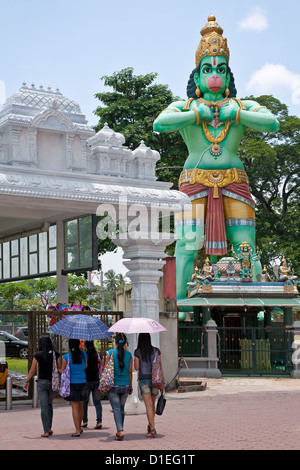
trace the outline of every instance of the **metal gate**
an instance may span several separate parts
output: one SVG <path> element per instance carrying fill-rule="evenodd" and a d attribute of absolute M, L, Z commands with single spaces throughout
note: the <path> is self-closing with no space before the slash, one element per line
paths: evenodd
<path fill-rule="evenodd" d="M 275 327 L 224 327 L 218 328 L 218 347 L 219 367 L 223 375 L 281 375 L 290 375 L 293 368 L 292 359 L 292 329 L 285 327 Z"/>

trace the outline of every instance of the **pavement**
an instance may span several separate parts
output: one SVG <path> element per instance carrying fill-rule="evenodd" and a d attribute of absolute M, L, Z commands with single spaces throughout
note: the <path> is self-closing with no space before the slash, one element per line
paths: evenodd
<path fill-rule="evenodd" d="M 199 455 L 197 451 L 206 450 L 300 450 L 300 380 L 287 378 L 221 378 L 219 379 L 203 379 L 208 385 L 204 391 L 181 393 L 174 391 L 166 394 L 167 401 L 163 416 L 156 416 L 157 437 L 153 439 L 146 437 L 147 420 L 145 414 L 125 414 L 125 439 L 119 442 L 114 440 L 116 430 L 109 402 L 103 399 L 103 430 L 94 430 L 95 420 L 95 411 L 93 406 L 89 405 L 89 425 L 80 438 L 70 437 L 74 430 L 70 405 L 61 398 L 56 398 L 54 404 L 53 437 L 41 438 L 42 428 L 39 408 L 33 409 L 31 402 L 13 401 L 13 410 L 5 410 L 5 403 L 0 401 L 0 450 L 102 450 L 103 456 L 121 456 L 125 450 L 127 455 L 136 455 L 145 450 L 157 460 L 149 463 L 175 463 L 159 461 L 158 453 L 170 455 L 180 454 L 181 463 L 196 463 L 182 461 L 183 458 L 190 459 L 189 455 Z"/>

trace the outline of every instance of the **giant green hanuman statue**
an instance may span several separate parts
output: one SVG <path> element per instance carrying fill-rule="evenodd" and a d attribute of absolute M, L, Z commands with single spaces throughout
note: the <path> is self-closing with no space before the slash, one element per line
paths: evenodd
<path fill-rule="evenodd" d="M 196 53 L 196 67 L 191 74 L 187 88 L 188 100 L 171 103 L 158 117 L 154 123 L 154 130 L 160 132 L 180 132 L 187 146 L 189 154 L 180 177 L 180 191 L 189 195 L 192 209 L 176 216 L 176 230 L 177 238 L 175 255 L 176 261 L 177 299 L 185 298 L 187 283 L 190 279 L 194 270 L 194 263 L 199 249 L 204 246 L 208 255 L 227 255 L 227 236 L 236 252 L 243 241 L 249 243 L 255 260 L 253 267 L 253 279 L 261 272 L 261 263 L 256 255 L 255 232 L 255 207 L 253 198 L 249 190 L 247 175 L 237 152 L 246 127 L 263 132 L 278 131 L 279 123 L 269 110 L 252 100 L 241 100 L 236 97 L 234 79 L 229 66 L 230 55 L 226 39 L 214 16 L 210 15 L 207 23 L 201 30 L 202 37 Z"/>

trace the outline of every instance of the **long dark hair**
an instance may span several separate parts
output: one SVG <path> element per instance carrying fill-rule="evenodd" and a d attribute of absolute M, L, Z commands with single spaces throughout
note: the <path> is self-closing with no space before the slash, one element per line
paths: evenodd
<path fill-rule="evenodd" d="M 150 361 L 154 349 L 151 343 L 151 337 L 149 333 L 140 333 L 138 339 L 138 344 L 137 346 L 140 351 L 141 355 L 141 358 L 145 361 Z"/>
<path fill-rule="evenodd" d="M 83 354 L 79 347 L 80 343 L 80 340 L 78 339 L 69 339 L 69 348 L 71 352 L 73 365 L 74 364 L 81 364 L 83 359 Z"/>
<path fill-rule="evenodd" d="M 97 362 L 98 360 L 98 354 L 95 348 L 94 343 L 93 341 L 85 341 L 85 345 L 87 354 L 88 364 L 92 363 L 93 362 Z"/>
<path fill-rule="evenodd" d="M 121 371 L 123 370 L 125 365 L 124 362 L 124 354 L 125 356 L 124 346 L 128 343 L 127 340 L 127 339 L 124 333 L 118 333 L 115 338 L 115 341 L 117 345 L 117 356 L 119 363 L 119 367 Z"/>
<path fill-rule="evenodd" d="M 189 80 L 187 86 L 187 94 L 188 98 L 192 98 L 196 99 L 197 98 L 196 91 L 196 85 L 194 80 L 194 76 L 196 72 L 199 76 L 200 74 L 200 65 L 194 69 L 190 75 Z M 228 87 L 230 92 L 229 97 L 236 97 L 237 95 L 237 90 L 236 90 L 234 77 L 229 66 L 227 66 L 228 70 L 230 74 L 230 82 Z"/>
<path fill-rule="evenodd" d="M 39 342 L 38 345 L 39 351 L 41 351 L 42 352 L 44 357 L 47 358 L 50 351 L 53 351 L 53 346 L 51 338 L 48 336 L 43 336 L 39 338 Z"/>

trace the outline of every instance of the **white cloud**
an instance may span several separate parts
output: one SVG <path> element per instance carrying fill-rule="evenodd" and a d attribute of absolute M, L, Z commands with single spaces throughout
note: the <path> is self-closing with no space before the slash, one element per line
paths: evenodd
<path fill-rule="evenodd" d="M 248 92 L 264 94 L 271 94 L 283 88 L 289 90 L 291 94 L 291 99 L 293 104 L 300 104 L 300 75 L 290 71 L 283 65 L 277 64 L 266 63 L 261 69 L 254 72 L 246 86 Z"/>
<path fill-rule="evenodd" d="M 257 7 L 252 10 L 252 11 L 249 15 L 249 16 L 242 20 L 238 23 L 238 30 L 241 31 L 260 32 L 266 30 L 268 27 L 268 19 L 265 13 L 261 8 Z"/>

